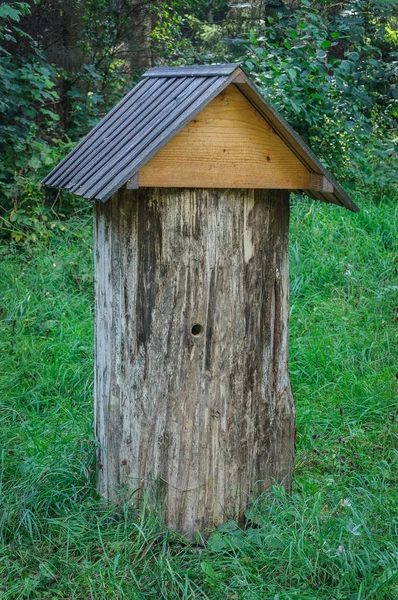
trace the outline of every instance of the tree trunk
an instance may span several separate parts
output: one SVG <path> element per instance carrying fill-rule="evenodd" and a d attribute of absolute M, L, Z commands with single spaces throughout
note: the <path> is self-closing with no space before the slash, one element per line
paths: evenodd
<path fill-rule="evenodd" d="M 132 71 L 149 69 L 152 65 L 151 34 L 154 28 L 152 8 L 153 9 L 153 3 L 143 2 L 140 0 L 133 0 L 132 7 L 132 20 L 128 42 L 128 54 L 130 65 Z"/>
<path fill-rule="evenodd" d="M 96 343 L 95 410 L 96 434 L 99 444 L 99 488 L 104 497 L 116 501 L 122 488 L 133 490 L 147 488 L 154 502 L 161 498 L 165 524 L 192 539 L 197 531 L 204 535 L 227 519 L 241 519 L 254 497 L 277 480 L 289 488 L 292 474 L 295 416 L 287 363 L 288 323 L 288 250 L 289 192 L 275 190 L 147 189 L 121 190 L 106 203 L 96 203 Z"/>

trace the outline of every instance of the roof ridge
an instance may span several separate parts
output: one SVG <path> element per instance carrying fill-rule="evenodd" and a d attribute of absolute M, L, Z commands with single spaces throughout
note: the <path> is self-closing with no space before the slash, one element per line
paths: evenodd
<path fill-rule="evenodd" d="M 223 64 L 205 65 L 189 65 L 170 67 L 154 67 L 146 71 L 142 76 L 143 78 L 154 77 L 195 77 L 218 76 L 227 76 L 232 74 L 237 69 L 242 67 L 241 63 L 221 63 Z"/>

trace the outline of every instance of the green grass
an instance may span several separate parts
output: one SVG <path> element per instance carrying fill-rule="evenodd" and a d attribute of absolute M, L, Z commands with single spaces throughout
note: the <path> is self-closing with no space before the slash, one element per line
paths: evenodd
<path fill-rule="evenodd" d="M 396 453 L 397 320 L 398 316 L 397 207 L 385 198 L 377 204 L 362 202 L 358 216 L 329 205 L 298 201 L 294 204 L 291 232 L 291 327 L 290 366 L 297 407 L 297 452 L 294 491 L 288 498 L 279 486 L 260 499 L 248 512 L 248 528 L 243 531 L 230 521 L 211 536 L 208 545 L 200 551 L 166 529 L 144 503 L 139 512 L 126 505 L 118 512 L 107 508 L 96 495 L 92 411 L 92 340 L 93 334 L 92 235 L 90 218 L 70 221 L 65 230 L 54 232 L 49 241 L 26 249 L 2 248 L 0 316 L 0 434 L 2 438 L 0 528 L 0 599 L 127 599 L 358 600 L 395 600 L 398 596 Z"/>

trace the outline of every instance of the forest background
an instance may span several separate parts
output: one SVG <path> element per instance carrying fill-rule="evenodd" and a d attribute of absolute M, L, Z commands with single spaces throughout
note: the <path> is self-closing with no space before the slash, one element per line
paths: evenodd
<path fill-rule="evenodd" d="M 398 0 L 253 0 L 249 2 L 206 0 L 41 0 L 0 4 L 0 169 L 1 343 L 0 418 L 3 423 L 0 504 L 0 590 L 3 598 L 142 598 L 353 599 L 395 599 L 398 595 L 396 533 L 396 370 L 394 350 L 397 338 L 397 238 Z M 121 514 L 104 507 L 96 495 L 92 411 L 92 228 L 90 203 L 68 193 L 41 188 L 40 181 L 152 65 L 240 62 L 262 91 L 352 195 L 362 211 L 358 215 L 298 198 L 293 201 L 290 254 L 292 310 L 290 363 L 293 386 L 298 406 L 296 475 L 293 495 L 287 498 L 278 486 L 248 512 L 248 529 L 240 531 L 232 520 L 213 534 L 203 552 L 194 552 L 178 535 L 167 531 L 147 506 L 133 514 L 128 499 Z"/>

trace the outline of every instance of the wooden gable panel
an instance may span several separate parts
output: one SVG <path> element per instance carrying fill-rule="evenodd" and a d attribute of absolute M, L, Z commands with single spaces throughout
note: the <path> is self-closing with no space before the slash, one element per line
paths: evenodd
<path fill-rule="evenodd" d="M 273 130 L 235 85 L 231 84 L 213 100 L 168 143 L 139 170 L 139 187 L 249 188 L 294 189 L 305 189 L 310 187 L 310 173 L 280 137 Z"/>

